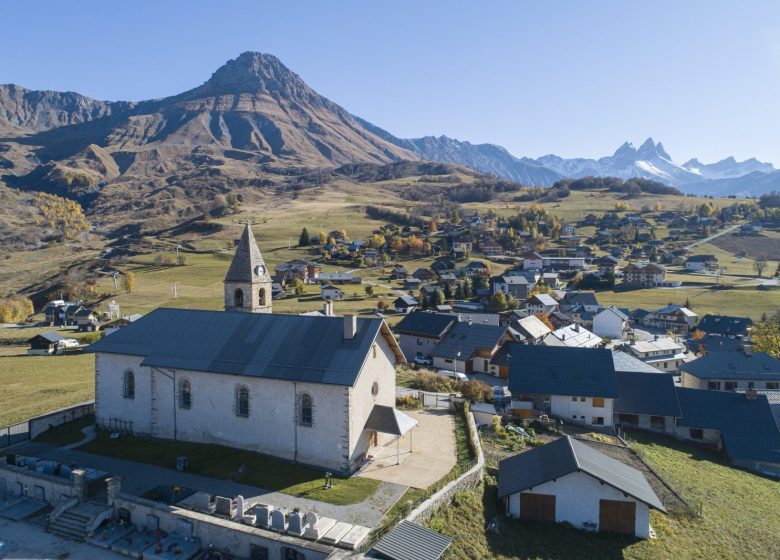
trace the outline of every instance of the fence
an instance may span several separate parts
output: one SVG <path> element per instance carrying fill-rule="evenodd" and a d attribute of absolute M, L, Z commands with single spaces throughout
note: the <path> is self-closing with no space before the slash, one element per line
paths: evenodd
<path fill-rule="evenodd" d="M 0 449 L 2 449 L 33 439 L 42 433 L 57 426 L 94 415 L 95 407 L 94 400 L 50 412 L 7 427 L 0 428 Z"/>

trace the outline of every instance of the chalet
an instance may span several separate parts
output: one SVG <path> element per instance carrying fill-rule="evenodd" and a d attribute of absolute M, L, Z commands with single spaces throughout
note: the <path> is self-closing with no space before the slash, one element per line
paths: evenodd
<path fill-rule="evenodd" d="M 408 275 L 408 271 L 405 267 L 400 265 L 397 265 L 392 268 L 390 275 L 391 279 L 401 280 L 405 279 Z"/>
<path fill-rule="evenodd" d="M 553 415 L 573 422 L 598 426 L 611 426 L 613 418 L 613 401 L 619 396 L 616 375 L 611 351 L 602 349 L 574 348 L 513 344 L 510 348 L 512 358 L 510 366 L 508 386 L 513 396 L 532 400 L 537 408 L 548 411 Z"/>
<path fill-rule="evenodd" d="M 558 310 L 549 312 L 548 317 L 554 328 L 555 329 L 559 329 L 572 324 L 573 321 L 571 316 Z"/>
<path fill-rule="evenodd" d="M 610 306 L 600 311 L 593 316 L 592 322 L 594 334 L 600 337 L 615 339 L 621 339 L 626 331 L 628 324 L 628 316 L 622 311 L 613 306 Z"/>
<path fill-rule="evenodd" d="M 430 269 L 437 275 L 445 273 L 451 272 L 455 269 L 455 265 L 451 259 L 445 258 L 438 258 L 431 264 Z"/>
<path fill-rule="evenodd" d="M 598 312 L 600 308 L 598 301 L 594 292 L 567 292 L 561 300 L 559 304 L 560 310 L 564 312 L 568 312 L 577 307 L 581 307 L 586 311 L 592 313 Z"/>
<path fill-rule="evenodd" d="M 467 219 L 466 224 L 467 227 L 472 228 L 481 228 L 483 225 L 482 219 L 476 214 L 475 215 Z"/>
<path fill-rule="evenodd" d="M 296 259 L 283 263 L 274 267 L 275 275 L 279 276 L 284 282 L 290 282 L 299 279 L 304 282 L 314 282 L 321 271 L 321 266 L 317 263 L 301 259 Z"/>
<path fill-rule="evenodd" d="M 551 332 L 551 329 L 535 315 L 531 315 L 520 319 L 511 323 L 510 327 L 517 332 L 520 338 L 530 344 L 537 344 L 541 342 L 543 338 Z"/>
<path fill-rule="evenodd" d="M 760 234 L 762 230 L 762 225 L 755 223 L 748 223 L 740 225 L 740 233 L 743 235 L 756 235 Z"/>
<path fill-rule="evenodd" d="M 316 283 L 344 284 L 362 284 L 362 279 L 350 272 L 320 272 L 314 280 Z"/>
<path fill-rule="evenodd" d="M 544 272 L 541 277 L 541 282 L 542 284 L 551 288 L 557 288 L 562 285 L 559 273 L 555 272 Z"/>
<path fill-rule="evenodd" d="M 92 332 L 87 328 L 96 323 L 99 325 L 97 316 L 92 310 L 82 307 L 75 313 L 74 317 L 77 325 L 80 332 Z"/>
<path fill-rule="evenodd" d="M 728 337 L 743 337 L 747 335 L 752 327 L 752 320 L 749 318 L 706 314 L 695 328 L 705 334 L 709 334 Z"/>
<path fill-rule="evenodd" d="M 498 376 L 499 372 L 496 366 L 491 365 L 491 361 L 504 342 L 514 340 L 506 327 L 487 325 L 463 321 L 455 324 L 442 341 L 431 352 L 434 367 L 449 370 L 465 373 L 480 372 Z"/>
<path fill-rule="evenodd" d="M 483 262 L 479 261 L 471 261 L 465 266 L 464 271 L 467 276 L 479 275 L 485 276 L 489 275 L 490 270 L 488 266 Z"/>
<path fill-rule="evenodd" d="M 696 325 L 697 315 L 686 307 L 674 305 L 670 305 L 663 308 L 647 313 L 642 319 L 642 324 L 649 327 L 653 327 L 679 333 L 686 333 Z"/>
<path fill-rule="evenodd" d="M 421 311 L 412 311 L 399 322 L 395 329 L 399 336 L 399 344 L 405 356 L 410 360 L 432 362 L 431 352 L 438 343 L 442 341 L 447 333 L 457 322 L 457 317 L 450 315 Z"/>
<path fill-rule="evenodd" d="M 77 328 L 77 332 L 98 332 L 102 329 L 102 324 L 96 319 L 91 319 L 79 322 Z"/>
<path fill-rule="evenodd" d="M 44 309 L 45 321 L 47 324 L 55 326 L 65 326 L 74 323 L 68 323 L 68 317 L 73 318 L 73 314 L 80 308 L 79 304 L 66 302 L 63 300 L 55 300 L 47 303 Z"/>
<path fill-rule="evenodd" d="M 623 283 L 628 286 L 651 287 L 663 286 L 665 282 L 666 269 L 662 266 L 654 263 L 647 263 L 643 264 L 629 263 L 623 270 Z"/>
<path fill-rule="evenodd" d="M 598 273 L 601 275 L 614 274 L 619 266 L 619 259 L 614 256 L 610 255 L 606 255 L 599 258 L 596 262 Z"/>
<path fill-rule="evenodd" d="M 280 299 L 286 297 L 287 293 L 282 283 L 276 282 L 272 282 L 272 299 Z"/>
<path fill-rule="evenodd" d="M 500 291 L 507 295 L 511 295 L 519 300 L 524 301 L 527 299 L 529 291 L 533 286 L 525 276 L 517 275 L 505 275 L 492 277 L 490 281 L 491 285 L 491 293 L 495 294 Z"/>
<path fill-rule="evenodd" d="M 712 390 L 733 391 L 740 389 L 771 390 L 780 390 L 780 361 L 764 352 L 754 352 L 750 344 L 745 344 L 742 352 L 713 352 L 681 365 L 681 383 L 683 387 Z"/>
<path fill-rule="evenodd" d="M 678 402 L 674 379 L 672 375 L 656 373 L 616 371 L 620 397 L 614 401 L 614 424 L 629 428 L 636 428 L 667 433 L 674 433 L 677 418 L 682 416 Z"/>
<path fill-rule="evenodd" d="M 572 236 L 576 234 L 576 230 L 577 230 L 576 226 L 572 224 L 564 224 L 561 229 L 561 233 L 564 235 Z"/>
<path fill-rule="evenodd" d="M 526 301 L 526 309 L 530 314 L 547 313 L 551 313 L 557 310 L 559 306 L 558 302 L 548 294 L 535 294 Z"/>
<path fill-rule="evenodd" d="M 103 332 L 107 335 L 114 333 L 118 330 L 126 327 L 142 317 L 142 315 L 138 314 L 123 317 L 115 320 L 108 323 L 103 326 Z"/>
<path fill-rule="evenodd" d="M 713 255 L 708 254 L 706 255 L 694 255 L 687 258 L 685 262 L 686 269 L 690 271 L 713 271 L 718 269 L 718 259 Z"/>
<path fill-rule="evenodd" d="M 585 257 L 565 257 L 541 255 L 535 252 L 527 255 L 523 258 L 523 270 L 542 270 L 546 269 L 563 270 L 582 270 L 586 268 Z"/>
<path fill-rule="evenodd" d="M 58 334 L 53 332 L 47 332 L 45 333 L 39 334 L 31 338 L 27 341 L 30 346 L 27 353 L 30 355 L 48 355 L 61 353 L 65 346 L 65 338 Z"/>
<path fill-rule="evenodd" d="M 393 302 L 393 306 L 396 312 L 401 313 L 407 314 L 413 311 L 419 306 L 419 302 L 411 295 L 401 295 Z"/>
<path fill-rule="evenodd" d="M 602 453 L 589 445 L 569 436 L 564 437 L 500 461 L 498 467 L 498 496 L 503 501 L 506 514 L 525 521 L 568 523 L 579 529 L 617 533 L 643 538 L 650 538 L 650 508 L 666 513 L 664 507 L 643 474 L 638 470 Z"/>
<path fill-rule="evenodd" d="M 435 274 L 430 270 L 424 267 L 420 267 L 412 273 L 412 277 L 421 281 L 424 282 L 432 281 L 435 277 Z"/>
<path fill-rule="evenodd" d="M 416 290 L 420 288 L 422 281 L 418 279 L 412 277 L 408 277 L 404 279 L 403 284 L 404 290 Z"/>
<path fill-rule="evenodd" d="M 705 391 L 697 389 L 677 387 L 676 390 L 682 416 L 678 419 L 675 429 L 675 436 L 703 444 L 713 445 L 724 451 L 730 463 L 736 466 L 764 474 L 780 476 L 780 432 L 766 396 L 752 391 L 746 393 L 714 391 Z"/>
<path fill-rule="evenodd" d="M 583 224 L 587 226 L 593 226 L 599 223 L 599 221 L 598 217 L 594 214 L 590 213 L 591 214 L 587 214 L 583 220 Z"/>
<path fill-rule="evenodd" d="M 485 256 L 492 257 L 499 256 L 503 254 L 503 250 L 501 246 L 492 238 L 488 236 L 484 236 L 479 242 L 480 248 Z"/>
<path fill-rule="evenodd" d="M 595 348 L 601 345 L 603 341 L 601 337 L 597 336 L 583 327 L 578 323 L 574 323 L 569 325 L 555 330 L 548 334 L 542 341 L 543 345 L 553 347 L 584 348 Z"/>
<path fill-rule="evenodd" d="M 452 285 L 456 283 L 458 279 L 455 274 L 449 273 L 445 273 L 438 276 L 438 284 L 443 287 L 447 285 Z"/>
<path fill-rule="evenodd" d="M 332 301 L 342 301 L 344 298 L 344 292 L 339 288 L 331 284 L 326 284 L 321 286 L 321 298 L 325 300 Z"/>
<path fill-rule="evenodd" d="M 638 359 L 664 372 L 672 372 L 676 373 L 688 358 L 686 346 L 668 337 L 660 337 L 656 336 L 651 340 L 641 340 L 627 345 L 628 351 Z"/>

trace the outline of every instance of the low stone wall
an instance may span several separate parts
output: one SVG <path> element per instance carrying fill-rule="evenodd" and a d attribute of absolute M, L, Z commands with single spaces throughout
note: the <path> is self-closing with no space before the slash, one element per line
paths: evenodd
<path fill-rule="evenodd" d="M 92 400 L 48 413 L 40 416 L 29 419 L 29 425 L 30 439 L 33 439 L 42 433 L 54 427 L 95 414 L 95 401 Z"/>
<path fill-rule="evenodd" d="M 445 486 L 417 507 L 406 517 L 406 521 L 413 521 L 417 523 L 424 523 L 441 507 L 450 503 L 454 495 L 459 491 L 476 487 L 482 481 L 485 462 L 473 414 L 469 411 L 466 415 L 469 435 L 472 445 L 477 454 L 476 463 L 465 473 Z"/>
<path fill-rule="evenodd" d="M 0 492 L 26 496 L 44 500 L 55 506 L 61 502 L 74 498 L 82 499 L 83 484 L 80 485 L 69 479 L 36 472 L 24 467 L 0 463 Z M 74 474 L 83 480 L 84 472 L 75 469 Z"/>
<path fill-rule="evenodd" d="M 202 513 L 192 511 L 121 493 L 112 500 L 116 513 L 120 508 L 129 511 L 133 525 L 146 526 L 148 514 L 158 518 L 160 529 L 170 533 L 176 531 L 178 521 L 184 520 L 192 524 L 192 536 L 199 539 L 203 548 L 211 545 L 236 557 L 249 559 L 251 547 L 255 546 L 267 549 L 269 558 L 286 558 L 294 556 L 286 555 L 288 550 L 294 550 L 303 555 L 308 560 L 323 560 L 331 555 L 335 549 L 329 546 L 235 522 Z"/>

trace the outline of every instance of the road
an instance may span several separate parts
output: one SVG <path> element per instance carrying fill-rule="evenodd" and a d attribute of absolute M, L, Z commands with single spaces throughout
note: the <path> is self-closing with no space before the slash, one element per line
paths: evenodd
<path fill-rule="evenodd" d="M 732 231 L 738 228 L 742 225 L 740 224 L 735 224 L 708 237 L 694 242 L 683 248 L 687 249 L 691 249 L 697 246 L 711 241 L 712 240 Z"/>

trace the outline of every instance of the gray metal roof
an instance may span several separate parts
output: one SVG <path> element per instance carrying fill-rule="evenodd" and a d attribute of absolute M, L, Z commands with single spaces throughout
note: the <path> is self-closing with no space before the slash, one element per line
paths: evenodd
<path fill-rule="evenodd" d="M 427 337 L 442 337 L 449 327 L 457 320 L 455 316 L 423 311 L 413 311 L 407 315 L 396 325 L 395 330 L 399 333 L 419 335 Z"/>
<path fill-rule="evenodd" d="M 513 394 L 527 393 L 532 394 L 617 398 L 619 393 L 611 351 L 604 349 L 578 348 L 513 344 L 509 349 L 511 355 L 508 387 Z"/>
<path fill-rule="evenodd" d="M 115 333 L 91 345 L 88 351 L 143 356 L 142 365 L 187 370 L 349 386 L 353 385 L 383 324 L 379 318 L 357 319 L 357 331 L 353 339 L 345 340 L 343 333 L 344 318 L 159 308 Z"/>
<path fill-rule="evenodd" d="M 237 246 L 225 279 L 226 282 L 251 282 L 255 274 L 256 267 L 261 265 L 265 267 L 264 261 L 256 242 L 249 223 L 247 223 Z M 270 278 L 267 271 L 261 277 L 270 282 Z"/>
<path fill-rule="evenodd" d="M 363 429 L 399 436 L 403 436 L 412 428 L 418 424 L 415 419 L 399 411 L 392 407 L 383 405 L 374 405 Z"/>
<path fill-rule="evenodd" d="M 430 355 L 454 360 L 460 352 L 460 360 L 468 360 L 478 348 L 487 349 L 493 349 L 507 330 L 505 327 L 463 322 L 459 322 L 454 325 L 443 340 L 436 345 Z"/>
<path fill-rule="evenodd" d="M 752 325 L 752 320 L 749 318 L 718 315 L 712 315 L 708 314 L 703 317 L 697 326 L 697 329 L 706 333 L 725 335 L 744 335 Z"/>
<path fill-rule="evenodd" d="M 461 322 L 469 322 L 476 324 L 498 326 L 500 323 L 500 315 L 497 313 L 485 313 L 461 311 L 455 311 L 449 315 Z"/>
<path fill-rule="evenodd" d="M 526 490 L 579 470 L 645 503 L 650 507 L 663 511 L 666 511 L 652 488 L 640 471 L 606 455 L 586 444 L 570 437 L 566 436 L 551 443 L 538 447 L 503 460 L 499 464 L 499 497 L 503 497 Z"/>
<path fill-rule="evenodd" d="M 620 396 L 614 403 L 613 408 L 614 413 L 637 414 L 673 417 L 681 417 L 681 413 L 675 389 L 674 378 L 673 374 L 634 372 L 616 372 Z"/>
<path fill-rule="evenodd" d="M 53 332 L 46 332 L 37 335 L 28 340 L 28 342 L 31 342 L 37 338 L 42 338 L 52 343 L 58 342 L 64 340 L 64 337 L 63 337 L 57 333 Z"/>
<path fill-rule="evenodd" d="M 616 372 L 640 372 L 653 373 L 657 374 L 662 373 L 660 370 L 625 352 L 621 351 L 613 351 L 613 359 L 614 367 Z"/>
<path fill-rule="evenodd" d="M 752 352 L 749 356 L 742 352 L 717 351 L 680 365 L 680 369 L 701 379 L 722 379 L 737 380 L 741 379 L 775 381 L 780 381 L 780 361 L 763 352 Z"/>
<path fill-rule="evenodd" d="M 452 539 L 409 521 L 404 520 L 378 542 L 371 550 L 381 557 L 390 560 L 438 560 L 452 543 Z"/>

